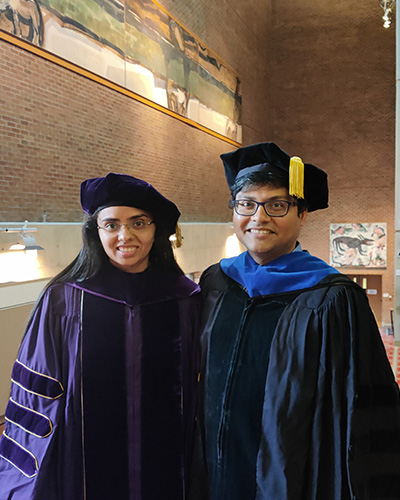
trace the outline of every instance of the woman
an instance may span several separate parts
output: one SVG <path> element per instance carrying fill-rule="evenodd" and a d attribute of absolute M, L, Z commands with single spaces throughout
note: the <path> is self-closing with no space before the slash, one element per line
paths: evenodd
<path fill-rule="evenodd" d="M 132 500 L 179 500 L 186 497 L 194 420 L 194 396 L 197 377 L 195 328 L 198 311 L 198 287 L 184 276 L 173 256 L 169 236 L 174 233 L 180 213 L 175 205 L 142 180 L 125 175 L 110 173 L 106 177 L 85 180 L 81 186 L 81 204 L 88 217 L 83 229 L 83 246 L 77 258 L 48 285 L 35 307 L 13 369 L 11 395 L 6 411 L 6 428 L 0 442 L 0 499 L 5 500 Z"/>

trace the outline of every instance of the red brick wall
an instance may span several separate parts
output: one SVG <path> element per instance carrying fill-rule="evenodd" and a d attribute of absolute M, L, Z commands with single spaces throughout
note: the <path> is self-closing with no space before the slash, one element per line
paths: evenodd
<path fill-rule="evenodd" d="M 110 171 L 122 172 L 145 178 L 178 204 L 183 214 L 182 221 L 225 221 L 231 216 L 227 208 L 228 193 L 219 154 L 233 149 L 232 145 L 190 126 L 134 100 L 3 41 L 0 41 L 0 165 L 3 181 L 0 186 L 0 220 L 42 220 L 42 212 L 46 209 L 49 221 L 80 221 L 79 183 L 88 177 L 103 175 Z M 163 2 L 166 8 L 171 7 L 171 14 L 243 76 L 243 116 L 245 141 L 252 142 L 265 139 L 268 126 L 259 110 L 267 110 L 268 97 L 263 89 L 266 73 L 263 63 L 259 68 L 258 59 L 266 60 L 266 44 L 268 16 L 263 5 L 243 12 L 242 4 L 238 2 L 238 12 L 216 2 L 179 2 Z M 249 40 L 249 29 L 255 30 Z"/>
<path fill-rule="evenodd" d="M 394 214 L 394 169 L 395 29 L 383 30 L 379 0 L 322 2 L 311 0 L 272 0 L 216 2 L 212 0 L 161 0 L 165 8 L 242 76 L 244 144 L 272 139 L 287 151 L 328 170 L 331 190 L 330 208 L 310 216 L 302 238 L 305 247 L 322 258 L 329 260 L 329 223 L 334 222 L 386 222 L 388 226 L 388 268 L 383 274 L 383 291 L 393 294 Z M 179 205 L 185 221 L 226 221 L 231 217 L 225 203 L 228 195 L 218 154 L 233 149 L 229 144 L 100 85 L 0 40 L 0 164 L 2 180 L 0 187 L 0 220 L 41 220 L 42 211 L 47 210 L 49 220 L 75 221 L 81 218 L 77 187 L 83 179 L 113 171 L 126 172 L 147 179 Z M 385 302 L 384 315 L 387 322 L 391 303 Z"/>
<path fill-rule="evenodd" d="M 219 186 L 225 187 L 218 157 L 221 152 L 232 149 L 230 145 L 132 99 L 4 42 L 0 42 L 0 97 L 1 101 L 0 122 L 0 165 L 2 177 L 0 215 L 1 220 L 41 220 L 43 210 L 47 211 L 49 221 L 69 221 L 80 220 L 79 183 L 86 178 L 103 175 L 110 171 L 123 172 L 145 178 L 178 204 L 186 220 L 220 220 L 227 217 L 226 203 L 221 201 Z M 211 198 L 218 202 L 210 202 Z"/>
<path fill-rule="evenodd" d="M 243 75 L 243 115 L 245 144 L 266 140 L 273 140 L 289 152 L 328 171 L 330 188 L 330 208 L 310 215 L 301 237 L 304 248 L 329 262 L 329 224 L 341 222 L 386 222 L 388 230 L 388 269 L 359 272 L 382 274 L 384 292 L 394 294 L 394 137 L 395 113 L 395 24 L 387 31 L 382 26 L 382 11 L 377 0 L 322 2 L 311 0 L 280 0 L 249 2 L 217 2 L 189 0 L 182 2 L 164 0 L 162 4 Z M 393 300 L 383 298 L 383 321 L 389 323 Z"/>
<path fill-rule="evenodd" d="M 273 2 L 271 51 L 272 107 L 273 137 L 291 154 L 301 156 L 304 161 L 316 164 L 328 172 L 330 187 L 330 208 L 310 215 L 301 240 L 307 249 L 329 262 L 329 223 L 372 222 L 386 222 L 388 230 L 388 267 L 383 273 L 383 291 L 393 295 L 394 285 L 394 160 L 395 108 L 395 24 L 387 31 L 382 26 L 382 11 L 377 0 L 366 0 L 362 2 L 317 2 L 313 0 L 286 0 L 282 2 Z M 394 302 L 383 298 L 383 320 L 389 323 L 389 312 Z M 375 269 L 369 273 L 381 273 Z"/>
<path fill-rule="evenodd" d="M 271 23 L 271 6 L 274 0 L 233 0 L 227 1 L 204 0 L 160 0 L 159 2 L 188 29 L 213 50 L 227 63 L 238 71 L 242 79 L 243 110 L 242 108 L 244 143 L 249 144 L 269 140 L 271 133 L 271 116 L 272 107 L 270 103 L 271 82 L 269 66 L 273 56 L 269 49 L 269 43 Z"/>

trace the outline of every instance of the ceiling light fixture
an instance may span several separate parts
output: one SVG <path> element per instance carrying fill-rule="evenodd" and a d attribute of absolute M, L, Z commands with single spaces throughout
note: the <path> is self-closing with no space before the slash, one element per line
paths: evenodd
<path fill-rule="evenodd" d="M 27 227 L 28 221 L 26 221 L 22 227 L 0 227 L 0 232 L 9 233 L 18 233 L 18 238 L 23 242 L 17 241 L 19 242 L 10 246 L 10 250 L 22 250 L 26 251 L 33 250 L 44 250 L 44 248 L 38 245 L 34 237 L 31 233 L 36 232 L 38 228 L 31 227 L 29 228 Z"/>
<path fill-rule="evenodd" d="M 384 22 L 383 27 L 387 29 L 391 26 L 391 22 L 392 14 L 394 10 L 395 6 L 395 0 L 379 0 L 380 5 L 383 10 L 384 10 L 384 14 L 382 18 Z"/>

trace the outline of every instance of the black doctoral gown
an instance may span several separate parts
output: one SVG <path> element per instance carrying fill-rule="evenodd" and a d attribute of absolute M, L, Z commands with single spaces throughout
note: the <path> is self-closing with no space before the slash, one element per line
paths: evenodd
<path fill-rule="evenodd" d="M 200 282 L 204 299 L 202 334 L 203 360 L 202 379 L 204 395 L 203 422 L 210 495 L 211 500 L 400 500 L 400 420 L 399 391 L 366 296 L 362 289 L 340 274 L 329 275 L 316 285 L 306 289 L 250 298 L 245 289 L 223 273 L 218 264 L 205 271 Z"/>

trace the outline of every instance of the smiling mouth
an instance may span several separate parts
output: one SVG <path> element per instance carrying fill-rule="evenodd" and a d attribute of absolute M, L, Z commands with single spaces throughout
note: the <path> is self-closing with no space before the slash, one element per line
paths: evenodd
<path fill-rule="evenodd" d="M 253 234 L 257 234 L 261 235 L 268 234 L 273 234 L 273 231 L 269 230 L 270 229 L 256 228 L 250 228 L 252 229 L 248 229 L 247 231 Z"/>
<path fill-rule="evenodd" d="M 123 253 L 129 253 L 134 251 L 138 248 L 134 246 L 130 247 L 118 247 L 118 251 L 122 252 Z"/>

